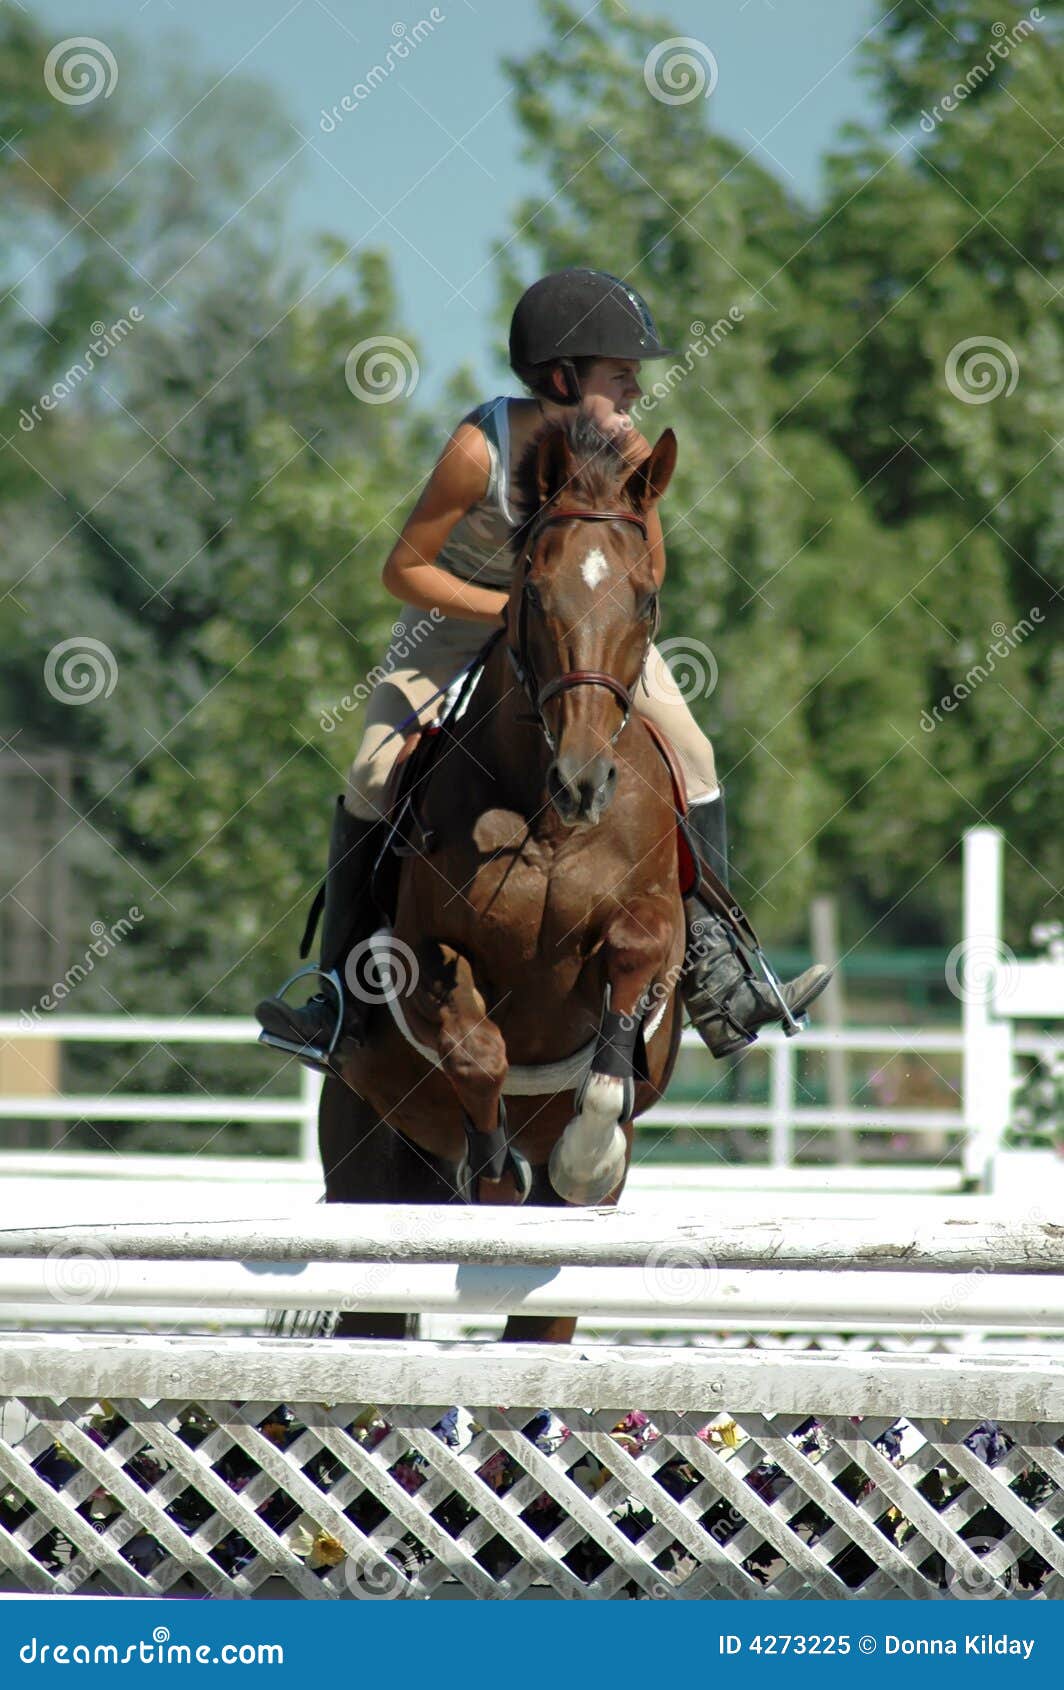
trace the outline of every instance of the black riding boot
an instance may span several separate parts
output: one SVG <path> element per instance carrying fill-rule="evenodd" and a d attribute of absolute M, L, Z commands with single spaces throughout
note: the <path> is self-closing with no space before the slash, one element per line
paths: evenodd
<path fill-rule="evenodd" d="M 785 1019 L 779 1001 L 771 987 L 753 975 L 726 923 L 706 906 L 696 891 L 684 899 L 688 938 L 681 992 L 692 1022 L 710 1051 L 719 1058 L 730 1054 L 754 1040 L 761 1026 Z M 705 859 L 721 881 L 727 886 L 728 869 L 727 836 L 723 787 L 714 799 L 692 806 L 686 820 Z M 818 963 L 789 983 L 781 983 L 780 991 L 793 1017 L 797 1020 L 826 987 L 832 972 Z"/>
<path fill-rule="evenodd" d="M 343 967 L 351 948 L 373 931 L 378 917 L 371 894 L 372 869 L 382 842 L 382 823 L 355 816 L 346 809 L 341 796 L 335 806 L 323 894 L 320 972 L 332 978 L 300 1008 L 288 1003 L 282 993 L 259 1003 L 255 1012 L 269 1043 L 292 1052 L 315 1066 L 327 1066 L 327 1058 L 342 1040 L 362 1045 L 370 1003 L 345 989 Z M 313 934 L 315 907 L 304 940 L 304 956 Z"/>

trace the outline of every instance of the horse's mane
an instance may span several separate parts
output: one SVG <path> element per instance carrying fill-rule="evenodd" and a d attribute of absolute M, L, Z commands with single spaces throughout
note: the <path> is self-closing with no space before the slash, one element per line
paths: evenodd
<path fill-rule="evenodd" d="M 537 482 L 537 461 L 540 444 L 548 434 L 565 432 L 575 466 L 567 490 L 575 502 L 593 509 L 609 501 L 616 494 L 618 483 L 631 466 L 620 447 L 600 430 L 592 417 L 580 408 L 574 417 L 562 423 L 544 424 L 529 440 L 515 469 L 511 492 L 511 502 L 519 514 L 519 524 L 511 539 L 512 550 L 517 554 L 523 545 L 529 528 L 538 514 L 541 504 Z"/>

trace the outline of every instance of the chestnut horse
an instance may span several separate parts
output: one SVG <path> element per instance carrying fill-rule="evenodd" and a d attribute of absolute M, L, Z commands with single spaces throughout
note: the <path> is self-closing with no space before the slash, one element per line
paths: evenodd
<path fill-rule="evenodd" d="M 371 1014 L 367 1044 L 342 1056 L 341 1078 L 326 1081 L 320 1134 L 329 1201 L 471 1201 L 506 1205 L 615 1202 L 625 1185 L 634 1119 L 659 1097 L 671 1076 L 683 1012 L 677 991 L 686 936 L 677 865 L 677 819 L 670 771 L 633 703 L 657 624 L 658 595 L 647 545 L 646 513 L 666 489 L 676 461 L 675 436 L 667 429 L 637 470 L 583 417 L 539 432 L 522 457 L 516 488 L 523 521 L 513 538 L 515 563 L 506 617 L 460 714 L 441 732 L 438 752 L 416 784 L 416 819 L 423 848 L 400 861 L 393 925 L 367 942 L 396 989 Z M 568 1342 L 575 1320 L 511 1316 L 504 1336 Z M 385 1335 L 405 1330 L 404 1317 L 346 1316 L 343 1335 Z"/>

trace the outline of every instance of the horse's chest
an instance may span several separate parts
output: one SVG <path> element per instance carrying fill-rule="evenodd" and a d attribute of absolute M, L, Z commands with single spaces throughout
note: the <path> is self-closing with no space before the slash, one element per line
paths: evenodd
<path fill-rule="evenodd" d="M 594 859 L 579 838 L 556 843 L 542 841 L 530 833 L 524 818 L 508 811 L 488 810 L 479 817 L 472 836 L 476 860 L 467 894 L 480 943 L 497 940 L 512 954 L 516 941 L 525 960 L 556 956 L 560 948 L 578 952 L 598 934 L 615 905 L 612 892 L 621 870 L 600 847 Z"/>

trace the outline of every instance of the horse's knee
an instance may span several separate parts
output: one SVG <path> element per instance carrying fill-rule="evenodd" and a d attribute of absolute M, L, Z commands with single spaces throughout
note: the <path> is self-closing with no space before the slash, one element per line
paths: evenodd
<path fill-rule="evenodd" d="M 667 910 L 653 905 L 641 905 L 638 911 L 621 910 L 612 919 L 605 935 L 610 976 L 616 980 L 627 976 L 644 977 L 655 972 L 668 952 L 671 936 L 671 927 Z"/>
<path fill-rule="evenodd" d="M 452 1082 L 465 1096 L 488 1098 L 498 1095 L 508 1070 L 505 1043 L 499 1030 L 489 1023 L 482 1023 L 463 1029 L 442 1028 L 439 1043 L 441 1063 Z"/>

